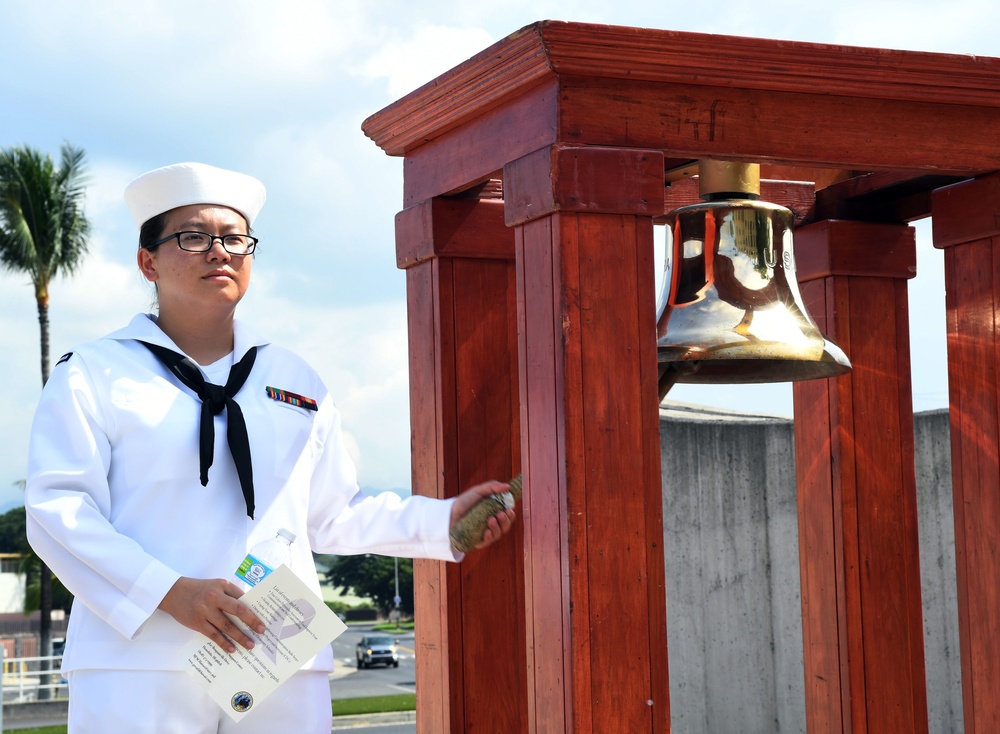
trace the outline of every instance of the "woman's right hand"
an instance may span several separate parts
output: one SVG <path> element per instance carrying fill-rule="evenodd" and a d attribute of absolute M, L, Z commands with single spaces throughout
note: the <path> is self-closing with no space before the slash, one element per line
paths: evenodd
<path fill-rule="evenodd" d="M 206 636 L 227 652 L 232 653 L 236 650 L 233 641 L 249 650 L 253 648 L 255 642 L 225 615 L 229 614 L 243 621 L 249 628 L 261 634 L 265 631 L 265 625 L 251 609 L 238 600 L 244 593 L 238 586 L 222 579 L 200 579 L 181 577 L 175 583 L 161 601 L 158 608 L 174 617 L 179 623 Z"/>

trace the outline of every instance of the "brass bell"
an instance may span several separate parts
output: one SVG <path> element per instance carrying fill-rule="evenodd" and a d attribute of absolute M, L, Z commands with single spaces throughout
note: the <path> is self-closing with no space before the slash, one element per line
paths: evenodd
<path fill-rule="evenodd" d="M 657 315 L 657 337 L 660 401 L 674 383 L 759 383 L 792 381 L 839 376 L 851 370 L 850 362 L 842 350 L 824 337 L 805 309 L 798 290 L 793 249 L 793 214 L 789 209 L 759 200 L 759 165 L 705 160 L 698 165 L 701 203 L 679 208 L 666 215 L 673 242 L 668 249 L 669 277 L 663 284 Z"/>

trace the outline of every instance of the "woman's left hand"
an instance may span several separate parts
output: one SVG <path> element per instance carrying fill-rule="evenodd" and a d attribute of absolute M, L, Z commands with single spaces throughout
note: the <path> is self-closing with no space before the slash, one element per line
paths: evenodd
<path fill-rule="evenodd" d="M 492 494 L 505 492 L 510 489 L 508 484 L 497 481 L 488 481 L 469 488 L 457 496 L 452 506 L 449 527 L 452 527 L 482 499 Z M 513 509 L 507 509 L 499 512 L 488 519 L 487 526 L 482 539 L 474 548 L 478 549 L 484 548 L 499 540 L 504 534 L 510 530 L 516 516 Z"/>

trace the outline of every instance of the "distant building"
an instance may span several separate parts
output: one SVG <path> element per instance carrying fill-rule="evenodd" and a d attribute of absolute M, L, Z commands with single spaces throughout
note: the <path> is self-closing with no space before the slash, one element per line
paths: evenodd
<path fill-rule="evenodd" d="M 0 553 L 0 614 L 20 613 L 24 610 L 25 587 L 25 576 L 19 572 L 21 560 L 21 554 Z"/>

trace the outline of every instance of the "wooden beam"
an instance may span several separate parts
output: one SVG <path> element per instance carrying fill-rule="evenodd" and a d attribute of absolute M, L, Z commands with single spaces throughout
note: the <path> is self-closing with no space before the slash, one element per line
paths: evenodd
<path fill-rule="evenodd" d="M 663 214 L 663 157 L 660 151 L 604 148 L 596 146 L 576 146 L 558 145 L 542 149 L 510 163 L 504 171 L 507 195 L 505 221 L 510 227 L 558 211 L 572 212 L 639 213 L 654 216 Z"/>
<path fill-rule="evenodd" d="M 397 268 L 406 269 L 432 258 L 441 256 L 512 260 L 514 255 L 514 232 L 503 225 L 504 203 L 501 199 L 473 200 L 436 198 L 397 213 L 396 220 Z"/>
<path fill-rule="evenodd" d="M 875 277 L 893 279 L 908 279 L 916 276 L 915 235 L 913 229 L 895 224 L 882 224 L 838 220 L 818 222 L 797 230 L 795 237 L 796 277 L 801 282 L 837 276 Z"/>
<path fill-rule="evenodd" d="M 1000 172 L 976 180 L 972 180 L 942 188 L 934 192 L 932 229 L 935 246 L 941 248 L 995 237 L 1000 226 Z"/>
<path fill-rule="evenodd" d="M 973 173 L 1000 169 L 1000 150 L 992 143 L 1000 126 L 1000 107 L 979 107 L 840 95 L 824 88 L 824 94 L 752 88 L 715 87 L 696 84 L 663 84 L 631 80 L 564 76 L 560 78 L 559 139 L 595 145 L 662 149 L 666 157 L 721 158 L 769 163 L 867 170 L 883 169 L 944 170 Z"/>
<path fill-rule="evenodd" d="M 969 176 L 941 172 L 932 174 L 912 171 L 882 171 L 865 174 L 841 181 L 817 192 L 814 215 L 814 220 L 833 219 L 894 223 L 911 222 L 931 215 L 931 193 L 934 189 L 963 180 Z"/>
<path fill-rule="evenodd" d="M 454 130 L 445 138 L 436 137 L 409 151 L 403 163 L 404 177 L 404 203 L 407 207 L 431 198 L 460 192 L 475 184 L 488 180 L 507 163 L 556 142 L 554 120 L 557 114 L 558 86 L 554 79 L 526 90 L 503 107 L 487 111 L 479 118 Z"/>

